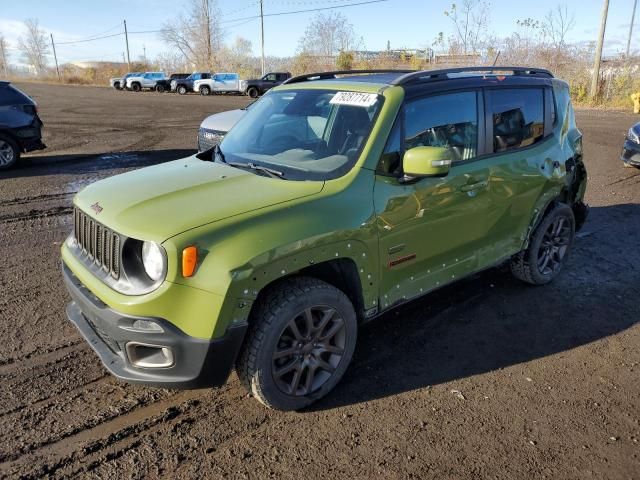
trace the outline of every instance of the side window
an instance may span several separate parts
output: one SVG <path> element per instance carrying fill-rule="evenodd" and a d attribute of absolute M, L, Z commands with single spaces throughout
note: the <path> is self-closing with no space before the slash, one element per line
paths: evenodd
<path fill-rule="evenodd" d="M 522 89 L 509 89 L 491 90 L 489 97 L 489 111 L 491 115 L 493 126 L 493 151 L 498 153 L 533 145 L 544 138 L 544 97 L 542 88 L 524 88 Z"/>
<path fill-rule="evenodd" d="M 275 82 L 276 80 L 276 75 L 274 74 L 269 74 L 271 75 L 267 75 L 266 80 L 267 81 Z"/>
<path fill-rule="evenodd" d="M 452 154 L 453 163 L 472 159 L 477 156 L 478 142 L 478 126 L 477 95 L 475 91 L 446 94 L 428 97 L 408 102 L 405 107 L 405 130 L 404 147 L 405 151 L 418 146 L 427 146 L 448 147 Z"/>

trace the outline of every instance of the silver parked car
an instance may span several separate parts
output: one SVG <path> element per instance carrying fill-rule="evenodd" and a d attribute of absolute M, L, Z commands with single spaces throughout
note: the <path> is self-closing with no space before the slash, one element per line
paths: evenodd
<path fill-rule="evenodd" d="M 246 80 L 240 80 L 239 74 L 235 73 L 216 73 L 207 79 L 201 79 L 194 82 L 193 88 L 194 92 L 200 93 L 202 95 L 209 95 L 213 93 L 235 93 L 239 94 L 245 92 L 247 85 Z"/>

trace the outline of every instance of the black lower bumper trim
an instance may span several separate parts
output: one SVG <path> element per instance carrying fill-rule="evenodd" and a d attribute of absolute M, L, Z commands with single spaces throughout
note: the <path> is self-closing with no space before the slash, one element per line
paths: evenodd
<path fill-rule="evenodd" d="M 188 336 L 166 320 L 158 318 L 128 316 L 109 308 L 84 287 L 67 267 L 63 263 L 63 274 L 66 286 L 73 300 L 67 307 L 67 316 L 98 355 L 107 370 L 120 379 L 130 382 L 165 388 L 201 388 L 219 386 L 226 382 L 242 344 L 247 326 L 241 325 L 230 327 L 224 336 L 218 339 L 206 340 Z M 125 345 L 129 342 L 135 342 L 146 345 L 155 345 L 170 348 L 174 359 L 173 365 L 165 368 L 143 368 L 132 365 L 127 357 Z M 121 327 L 130 327 L 134 321 L 139 319 L 151 321 L 161 326 L 163 332 L 148 332 L 132 331 Z"/>
<path fill-rule="evenodd" d="M 640 166 L 640 145 L 630 141 L 631 140 L 626 140 L 622 153 L 621 158 L 625 163 L 630 164 L 636 166 Z"/>

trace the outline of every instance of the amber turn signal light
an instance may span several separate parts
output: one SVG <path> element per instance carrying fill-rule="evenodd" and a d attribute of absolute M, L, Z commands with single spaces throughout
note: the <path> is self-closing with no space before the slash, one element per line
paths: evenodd
<path fill-rule="evenodd" d="M 190 246 L 183 249 L 182 256 L 182 273 L 183 277 L 191 277 L 194 273 L 196 268 L 197 260 L 197 248 L 194 246 Z"/>

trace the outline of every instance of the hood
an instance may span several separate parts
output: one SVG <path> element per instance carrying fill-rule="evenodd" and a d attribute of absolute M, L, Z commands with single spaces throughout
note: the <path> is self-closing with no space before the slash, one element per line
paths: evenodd
<path fill-rule="evenodd" d="M 318 193 L 322 190 L 324 182 L 285 181 L 262 176 L 222 164 L 200 160 L 194 156 L 188 158 L 137 170 L 99 181 L 89 186 L 76 195 L 74 202 L 78 207 L 106 226 L 129 237 L 160 242 L 192 228 Z"/>
<path fill-rule="evenodd" d="M 200 126 L 200 128 L 222 132 L 227 132 L 246 114 L 246 110 L 240 109 L 218 113 L 210 116 L 205 119 Z"/>

